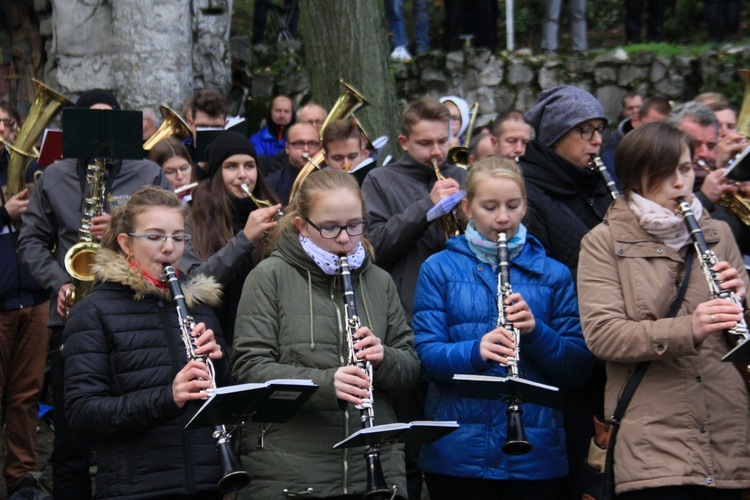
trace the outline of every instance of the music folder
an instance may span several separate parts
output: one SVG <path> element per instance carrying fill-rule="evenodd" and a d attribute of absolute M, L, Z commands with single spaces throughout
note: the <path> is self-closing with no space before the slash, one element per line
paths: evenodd
<path fill-rule="evenodd" d="M 424 444 L 433 442 L 458 429 L 460 425 L 455 421 L 414 421 L 409 423 L 397 423 L 378 425 L 368 428 L 364 428 L 354 433 L 346 439 L 334 445 L 332 449 L 347 448 L 361 446 L 373 446 L 393 443 L 416 444 Z"/>
<path fill-rule="evenodd" d="M 248 124 L 244 118 L 240 118 L 231 121 L 226 124 L 224 128 L 218 127 L 200 127 L 196 128 L 196 139 L 194 144 L 196 153 L 196 161 L 203 162 L 207 161 L 206 151 L 206 147 L 217 134 L 222 131 L 231 131 L 239 133 L 248 138 Z"/>
<path fill-rule="evenodd" d="M 720 361 L 727 362 L 732 362 L 746 364 L 750 359 L 750 340 L 740 340 L 729 353 L 722 357 Z"/>
<path fill-rule="evenodd" d="M 134 110 L 106 110 L 75 108 L 63 108 L 62 122 L 63 126 L 63 158 L 70 158 L 143 159 L 142 139 L 142 112 Z"/>
<path fill-rule="evenodd" d="M 750 145 L 744 148 L 744 150 L 731 160 L 731 164 L 727 169 L 724 175 L 730 180 L 738 182 L 750 180 L 750 158 L 747 157 L 750 155 Z"/>
<path fill-rule="evenodd" d="M 227 424 L 238 424 L 244 421 L 283 423 L 290 419 L 319 387 L 310 380 L 287 379 L 289 380 L 273 380 L 263 383 L 249 383 L 217 388 L 205 402 L 185 427 L 189 429 Z"/>
<path fill-rule="evenodd" d="M 523 403 L 531 403 L 555 409 L 562 410 L 562 402 L 557 387 L 547 385 L 527 380 L 521 378 L 458 374 L 453 376 L 453 381 L 459 394 L 463 397 L 477 399 L 486 399 L 495 400 L 516 397 Z"/>

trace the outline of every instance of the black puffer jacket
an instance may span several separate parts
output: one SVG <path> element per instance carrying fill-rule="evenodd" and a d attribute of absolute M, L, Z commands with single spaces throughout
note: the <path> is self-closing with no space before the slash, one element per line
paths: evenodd
<path fill-rule="evenodd" d="M 121 257 L 103 249 L 97 257 L 97 277 L 101 281 L 73 310 L 64 332 L 65 382 L 66 408 L 71 428 L 97 442 L 97 498 L 142 498 L 199 494 L 215 495 L 220 474 L 216 449 L 210 428 L 182 431 L 201 403 L 193 401 L 180 410 L 172 398 L 172 383 L 176 374 L 186 363 L 186 352 L 180 336 L 175 306 L 160 293 Z M 183 287 L 190 312 L 196 323 L 202 322 L 214 330 L 218 343 L 223 344 L 216 318 L 209 307 L 220 300 L 220 289 L 212 279 L 198 278 Z M 218 386 L 229 383 L 227 361 L 223 359 L 215 363 Z"/>
<path fill-rule="evenodd" d="M 612 200 L 598 173 L 590 169 L 578 167 L 536 141 L 531 141 L 519 162 L 526 182 L 528 205 L 528 209 L 524 223 L 529 231 L 541 241 L 549 256 L 565 264 L 570 270 L 575 281 L 579 250 L 581 240 L 590 230 L 601 222 Z"/>

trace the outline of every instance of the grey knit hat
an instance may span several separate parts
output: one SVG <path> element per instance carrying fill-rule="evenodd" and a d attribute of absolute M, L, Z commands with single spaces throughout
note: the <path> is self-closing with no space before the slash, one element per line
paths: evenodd
<path fill-rule="evenodd" d="M 533 127 L 538 141 L 545 146 L 552 147 L 556 142 L 576 125 L 592 119 L 603 119 L 606 127 L 607 121 L 603 107 L 593 95 L 579 88 L 568 85 L 563 85 L 545 90 L 540 94 L 536 104 L 524 115 L 524 119 Z"/>

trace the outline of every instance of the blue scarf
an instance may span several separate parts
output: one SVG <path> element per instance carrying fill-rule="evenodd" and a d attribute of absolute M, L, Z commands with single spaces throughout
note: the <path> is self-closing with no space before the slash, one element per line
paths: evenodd
<path fill-rule="evenodd" d="M 476 229 L 473 220 L 468 223 L 465 233 L 465 236 L 469 247 L 478 259 L 482 262 L 492 265 L 494 269 L 497 265 L 497 245 L 495 241 L 490 241 L 480 234 Z M 525 244 L 527 231 L 524 225 L 520 224 L 514 236 L 508 242 L 509 257 L 511 260 L 517 256 L 522 251 Z"/>

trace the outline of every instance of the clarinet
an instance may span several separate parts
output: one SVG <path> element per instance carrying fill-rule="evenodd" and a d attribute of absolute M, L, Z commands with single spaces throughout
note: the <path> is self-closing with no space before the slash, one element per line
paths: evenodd
<path fill-rule="evenodd" d="M 358 359 L 356 355 L 357 351 L 353 348 L 355 332 L 362 326 L 357 311 L 353 286 L 347 257 L 342 254 L 339 258 L 341 280 L 345 309 L 345 323 L 347 331 L 348 359 L 348 365 L 355 365 L 364 373 L 368 375 L 370 382 L 368 389 L 368 396 L 362 400 L 362 404 L 354 406 L 360 411 L 363 428 L 370 428 L 374 426 L 373 394 L 372 390 L 373 368 L 370 362 L 364 359 Z M 378 445 L 366 446 L 364 457 L 366 461 L 367 477 L 367 488 L 363 498 L 371 498 L 377 500 L 383 500 L 391 498 L 392 494 L 387 485 L 380 460 L 380 451 Z"/>
<path fill-rule="evenodd" d="M 732 291 L 721 289 L 715 273 L 710 269 L 719 261 L 714 251 L 709 249 L 702 232 L 696 220 L 689 203 L 683 198 L 678 198 L 679 214 L 684 221 L 692 241 L 704 276 L 707 282 L 711 297 L 728 300 L 743 307 L 742 301 L 739 296 Z M 726 332 L 737 341 L 732 351 L 737 351 L 739 347 L 750 341 L 750 333 L 744 317 L 735 326 Z M 729 357 L 733 352 L 723 357 L 721 361 L 730 361 Z"/>
<path fill-rule="evenodd" d="M 497 236 L 498 276 L 498 288 L 497 295 L 498 317 L 496 327 L 503 327 L 512 334 L 515 346 L 513 356 L 509 357 L 507 363 L 500 365 L 509 369 L 510 378 L 519 378 L 518 364 L 520 359 L 519 354 L 520 332 L 507 318 L 505 300 L 513 293 L 509 275 L 509 259 L 506 233 L 500 231 Z M 507 398 L 508 407 L 506 411 L 508 422 L 508 429 L 506 441 L 501 448 L 504 453 L 515 456 L 526 454 L 532 451 L 532 444 L 526 440 L 522 418 L 521 401 L 517 396 Z"/>
<path fill-rule="evenodd" d="M 211 387 L 205 392 L 209 393 L 216 388 L 215 369 L 210 357 L 196 354 L 195 340 L 191 333 L 196 326 L 193 318 L 189 314 L 182 289 L 172 265 L 165 263 L 163 267 L 168 280 L 169 287 L 175 303 L 181 335 L 186 350 L 188 362 L 195 360 L 205 364 L 210 377 Z M 214 426 L 212 435 L 216 441 L 220 461 L 221 477 L 218 483 L 219 490 L 224 493 L 240 490 L 250 483 L 250 475 L 240 467 L 231 442 L 231 435 L 223 425 Z"/>
<path fill-rule="evenodd" d="M 614 201 L 620 194 L 606 166 L 603 162 L 599 156 L 592 158 L 590 166 L 593 170 L 597 171 L 601 177 L 610 193 L 610 194 Z"/>

